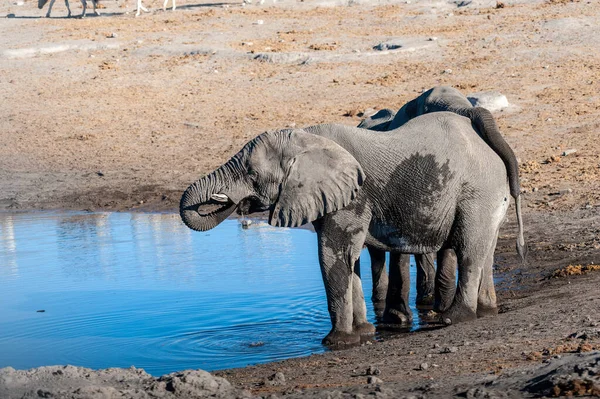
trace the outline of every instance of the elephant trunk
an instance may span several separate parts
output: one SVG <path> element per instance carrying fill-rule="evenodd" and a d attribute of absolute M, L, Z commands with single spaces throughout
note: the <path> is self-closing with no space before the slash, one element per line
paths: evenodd
<path fill-rule="evenodd" d="M 183 194 L 180 203 L 180 215 L 184 223 L 190 228 L 197 231 L 206 231 L 215 227 L 235 211 L 240 198 L 237 194 L 241 185 L 235 177 L 230 162 L 198 180 L 189 186 Z M 238 198 L 237 201 L 231 198 Z"/>

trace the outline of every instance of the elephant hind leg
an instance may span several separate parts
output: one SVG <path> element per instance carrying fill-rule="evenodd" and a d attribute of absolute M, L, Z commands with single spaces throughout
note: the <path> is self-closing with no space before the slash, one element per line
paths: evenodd
<path fill-rule="evenodd" d="M 384 311 L 387 292 L 389 283 L 385 260 L 385 252 L 369 246 L 367 247 L 371 260 L 372 282 L 373 282 L 372 297 L 371 297 L 376 315 L 380 318 Z"/>
<path fill-rule="evenodd" d="M 448 324 L 477 319 L 478 302 L 482 304 L 482 312 L 486 306 L 492 309 L 496 307 L 495 291 L 493 287 L 492 273 L 491 269 L 497 236 L 497 226 L 491 226 L 487 232 L 479 231 L 477 238 L 471 236 L 465 237 L 460 241 L 467 245 L 455 249 L 458 262 L 458 281 L 457 288 L 452 305 L 442 315 L 442 322 Z"/>
<path fill-rule="evenodd" d="M 386 307 L 383 318 L 386 323 L 405 325 L 412 323 L 412 312 L 409 306 L 410 274 L 410 254 L 390 253 L 390 271 L 388 291 L 386 301 Z"/>
<path fill-rule="evenodd" d="M 435 295 L 434 310 L 437 312 L 445 312 L 452 304 L 456 291 L 456 284 L 457 258 L 453 249 L 444 249 L 437 252 L 437 265 L 435 281 Z"/>
<path fill-rule="evenodd" d="M 497 238 L 497 233 L 493 243 L 493 244 L 488 253 L 482 272 L 482 278 L 478 294 L 477 313 L 478 317 L 492 316 L 498 314 L 497 301 L 493 278 L 493 270 L 494 256 Z"/>
<path fill-rule="evenodd" d="M 416 287 L 417 291 L 416 300 L 416 307 L 419 309 L 431 309 L 434 304 L 434 282 L 436 271 L 434 264 L 434 256 L 433 252 L 428 254 L 418 254 L 414 255 L 417 269 L 417 282 Z"/>

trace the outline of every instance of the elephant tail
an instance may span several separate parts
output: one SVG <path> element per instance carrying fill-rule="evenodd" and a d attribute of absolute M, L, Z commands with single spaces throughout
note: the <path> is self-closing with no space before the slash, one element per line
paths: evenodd
<path fill-rule="evenodd" d="M 462 109 L 459 113 L 469 118 L 475 126 L 485 142 L 498 154 L 504 163 L 506 168 L 509 181 L 510 194 L 515 200 L 516 213 L 518 226 L 518 234 L 516 248 L 519 255 L 524 262 L 528 251 L 524 238 L 522 217 L 521 210 L 521 200 L 519 172 L 519 166 L 514 152 L 502 136 L 492 115 L 487 109 L 480 107 Z"/>

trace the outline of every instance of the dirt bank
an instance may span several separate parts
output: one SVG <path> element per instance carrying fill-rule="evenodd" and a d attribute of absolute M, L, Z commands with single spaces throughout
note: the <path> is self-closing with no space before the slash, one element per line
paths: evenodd
<path fill-rule="evenodd" d="M 68 20 L 63 4 L 56 3 L 51 20 L 30 1 L 0 4 L 0 29 L 0 210 L 53 209 L 125 210 L 130 209 L 175 211 L 182 191 L 190 182 L 227 160 L 249 139 L 267 129 L 332 122 L 356 125 L 364 113 L 383 107 L 397 108 L 426 89 L 439 84 L 451 84 L 466 93 L 495 90 L 505 94 L 512 106 L 495 114 L 502 132 L 520 159 L 527 235 L 530 246 L 529 264 L 521 266 L 514 252 L 514 219 L 503 227 L 497 251 L 497 272 L 502 313 L 496 318 L 383 339 L 371 345 L 278 363 L 215 373 L 233 382 L 224 395 L 245 395 L 237 387 L 261 395 L 383 396 L 420 395 L 433 397 L 463 393 L 469 397 L 485 397 L 494 386 L 521 389 L 537 376 L 539 367 L 559 367 L 560 361 L 586 363 L 590 359 L 567 356 L 544 363 L 556 356 L 599 349 L 600 272 L 547 279 L 556 269 L 599 262 L 600 200 L 600 99 L 599 6 L 596 2 L 574 0 L 438 2 L 432 1 L 372 2 L 281 1 L 243 6 L 239 3 L 182 3 L 176 12 L 157 11 L 135 19 L 130 12 L 134 4 L 103 0 L 103 16 Z M 176 392 L 139 371 L 129 370 L 116 379 L 104 372 L 78 371 L 70 376 L 84 376 L 77 384 L 52 371 L 50 381 L 60 381 L 43 389 L 57 397 L 130 396 L 168 397 Z M 0 382 L 22 395 L 33 375 L 4 370 Z M 227 384 L 203 375 L 186 378 L 216 389 Z M 401 44 L 398 49 L 380 51 L 380 43 Z M 285 380 L 268 381 L 276 371 L 283 373 Z M 519 367 L 535 370 L 522 374 L 512 371 Z M 112 387 L 96 392 L 84 386 Z M 384 381 L 367 385 L 368 376 Z M 71 6 L 75 15 L 82 10 L 78 3 Z"/>

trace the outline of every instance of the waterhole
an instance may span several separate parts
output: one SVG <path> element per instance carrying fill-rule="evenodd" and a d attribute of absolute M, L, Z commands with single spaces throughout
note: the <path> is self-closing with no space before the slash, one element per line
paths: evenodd
<path fill-rule="evenodd" d="M 33 213 L 0 214 L 0 367 L 10 366 L 19 369 L 50 365 L 68 364 L 93 368 L 137 366 L 156 376 L 179 370 L 198 368 L 211 371 L 325 352 L 321 340 L 331 328 L 318 261 L 316 235 L 308 229 L 275 228 L 256 220 L 247 228 L 242 228 L 239 221 L 231 218 L 209 232 L 195 232 L 187 228 L 176 214 L 37 212 Z M 366 299 L 371 297 L 370 259 L 366 249 L 361 257 L 363 284 Z M 370 322 L 376 321 L 371 302 L 367 301 Z M 415 272 L 414 263 L 411 267 L 412 288 Z M 419 315 L 413 307 L 416 324 Z M 410 300 L 414 306 L 414 289 Z"/>

